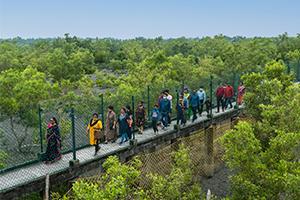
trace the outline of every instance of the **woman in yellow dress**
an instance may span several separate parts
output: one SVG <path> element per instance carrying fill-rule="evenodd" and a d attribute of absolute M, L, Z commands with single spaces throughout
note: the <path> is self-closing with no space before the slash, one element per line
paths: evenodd
<path fill-rule="evenodd" d="M 98 119 L 98 116 L 95 112 L 93 115 L 93 118 L 91 119 L 87 129 L 86 135 L 88 136 L 89 135 L 90 141 L 90 145 L 95 146 L 95 152 L 94 156 L 97 156 L 97 154 L 101 147 L 99 146 L 100 140 L 96 139 L 95 140 L 94 133 L 96 131 L 101 131 L 102 129 L 102 124 L 101 120 Z M 90 133 L 90 135 L 88 134 Z"/>

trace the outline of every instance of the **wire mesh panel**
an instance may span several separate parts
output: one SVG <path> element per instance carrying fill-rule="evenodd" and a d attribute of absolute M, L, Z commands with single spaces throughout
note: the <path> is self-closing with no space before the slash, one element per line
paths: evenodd
<path fill-rule="evenodd" d="M 187 152 L 188 158 L 191 162 L 190 168 L 192 169 L 192 182 L 198 182 L 206 176 L 224 164 L 223 156 L 225 152 L 224 148 L 220 145 L 220 139 L 227 131 L 232 129 L 238 122 L 240 118 L 237 118 L 233 121 L 228 121 L 214 125 L 204 130 L 195 131 L 188 137 L 179 138 L 172 143 L 166 143 L 156 147 L 155 149 L 150 149 L 136 156 L 122 165 L 131 168 L 132 170 L 136 170 L 136 177 L 132 179 L 132 176 L 124 177 L 129 180 L 129 190 L 127 187 L 127 196 L 122 197 L 122 199 L 139 199 L 139 195 L 141 191 L 148 191 L 147 196 L 153 199 L 158 198 L 157 193 L 153 192 L 151 188 L 152 188 L 155 180 L 162 178 L 166 178 L 167 181 L 173 181 L 168 179 L 168 178 L 174 169 L 175 164 L 175 152 L 178 152 L 181 147 L 188 150 Z M 78 181 L 82 181 L 88 184 L 91 183 L 97 184 L 97 190 L 104 192 L 109 192 L 113 180 L 115 180 L 117 176 L 125 176 L 117 169 L 121 169 L 121 162 L 118 167 L 113 170 L 116 174 L 112 174 L 111 171 L 79 179 Z M 67 193 L 67 197 L 72 198 L 76 197 L 76 194 L 71 190 Z M 140 165 L 136 166 L 138 162 Z"/>
<path fill-rule="evenodd" d="M 40 140 L 39 123 L 39 113 L 38 108 L 29 108 L 25 107 L 18 110 L 19 111 L 14 111 L 10 110 L 6 112 L 2 110 L 0 116 L 1 116 L 0 127 L 0 143 L 1 145 L 0 154 L 1 159 L 0 164 L 0 169 L 9 168 L 13 167 L 20 164 L 33 161 L 37 159 L 37 155 L 41 150 Z"/>

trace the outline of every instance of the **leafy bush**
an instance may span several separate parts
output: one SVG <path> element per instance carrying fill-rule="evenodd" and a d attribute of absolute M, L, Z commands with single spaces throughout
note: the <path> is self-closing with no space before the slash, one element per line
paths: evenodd
<path fill-rule="evenodd" d="M 230 178 L 234 186 L 232 199 L 280 199 L 284 193 L 287 199 L 299 199 L 300 193 L 299 187 L 300 167 L 299 159 L 300 153 L 300 125 L 298 121 L 300 117 L 300 110 L 299 106 L 300 98 L 300 87 L 292 83 L 292 77 L 285 74 L 285 67 L 279 63 L 275 62 L 270 62 L 262 73 L 253 73 L 247 77 L 245 83 L 247 91 L 244 100 L 244 108 L 251 119 L 249 123 L 241 122 L 237 125 L 236 130 L 232 130 L 225 134 L 222 140 L 222 144 L 226 149 L 225 158 L 229 166 L 234 173 Z"/>
<path fill-rule="evenodd" d="M 139 169 L 142 164 L 140 160 L 136 159 L 127 164 L 121 164 L 116 156 L 110 156 L 103 165 L 103 169 L 105 170 L 105 174 L 101 175 L 96 179 L 85 180 L 85 179 L 78 181 L 73 185 L 73 194 L 71 198 L 76 200 L 83 199 L 145 199 L 149 200 L 154 199 L 170 199 L 175 200 L 184 199 L 188 200 L 201 199 L 205 199 L 198 184 L 191 184 L 193 169 L 188 153 L 188 149 L 184 149 L 181 144 L 179 151 L 172 154 L 175 161 L 171 174 L 164 177 L 151 174 L 146 175 L 152 180 L 152 187 L 146 190 L 142 189 L 139 185 L 141 181 L 141 172 Z M 60 199 L 60 198 L 67 199 L 67 196 L 61 197 L 57 195 L 55 198 Z M 216 197 L 212 197 L 213 200 Z"/>

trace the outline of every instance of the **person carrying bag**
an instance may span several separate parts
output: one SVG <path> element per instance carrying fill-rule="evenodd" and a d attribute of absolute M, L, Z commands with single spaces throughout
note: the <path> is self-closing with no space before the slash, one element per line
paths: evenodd
<path fill-rule="evenodd" d="M 97 154 L 101 147 L 99 145 L 100 141 L 103 137 L 104 134 L 102 130 L 102 123 L 99 119 L 98 121 L 98 116 L 95 112 L 93 115 L 93 118 L 91 119 L 87 129 L 86 135 L 88 136 L 89 134 L 90 141 L 90 145 L 95 146 L 95 152 L 94 156 L 97 156 Z"/>

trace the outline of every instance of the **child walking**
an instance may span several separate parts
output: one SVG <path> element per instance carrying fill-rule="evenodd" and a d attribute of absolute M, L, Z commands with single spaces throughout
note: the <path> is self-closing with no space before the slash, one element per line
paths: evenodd
<path fill-rule="evenodd" d="M 205 102 L 206 106 L 206 111 L 208 115 L 210 113 L 211 105 L 210 97 L 208 95 Z"/>
<path fill-rule="evenodd" d="M 149 117 L 148 116 L 148 121 L 152 115 L 152 126 L 154 131 L 154 135 L 158 134 L 157 121 L 158 123 L 159 115 L 158 106 L 156 105 L 155 104 L 154 108 L 151 113 Z"/>

